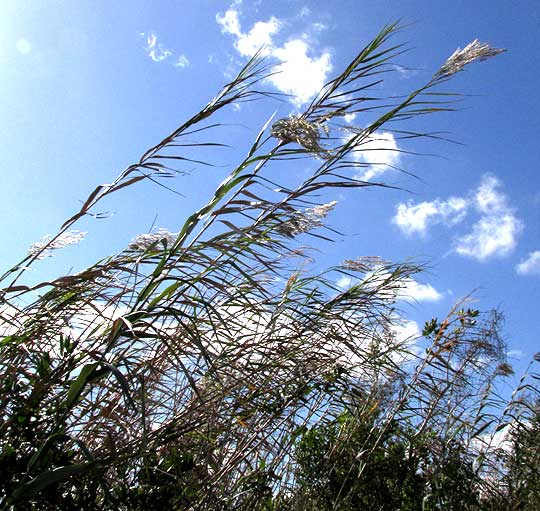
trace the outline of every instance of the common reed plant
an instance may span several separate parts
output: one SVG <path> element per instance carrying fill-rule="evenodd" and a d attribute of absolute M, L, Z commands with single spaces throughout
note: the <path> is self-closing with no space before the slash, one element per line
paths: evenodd
<path fill-rule="evenodd" d="M 409 130 L 406 123 L 420 116 L 451 110 L 458 96 L 445 91 L 445 84 L 466 65 L 501 52 L 477 41 L 454 54 L 426 84 L 401 98 L 379 96 L 384 77 L 404 48 L 391 42 L 397 25 L 386 26 L 336 77 L 329 81 L 301 114 L 265 122 L 249 148 L 205 205 L 188 217 L 175 233 L 159 229 L 136 237 L 122 252 L 99 261 L 83 271 L 33 285 L 25 284 L 25 272 L 39 259 L 84 236 L 76 227 L 78 220 L 96 213 L 99 202 L 125 188 L 177 175 L 179 162 L 199 166 L 208 164 L 191 156 L 196 149 L 220 148 L 220 124 L 213 115 L 237 102 L 279 100 L 264 89 L 264 79 L 274 71 L 258 53 L 206 106 L 125 169 L 111 184 L 97 186 L 57 234 L 33 245 L 27 256 L 1 277 L 0 362 L 0 497 L 2 509 L 176 509 L 180 510 L 363 509 L 370 498 L 374 509 L 466 509 L 507 496 L 505 452 L 489 439 L 506 428 L 530 425 L 536 388 L 526 375 L 510 401 L 498 396 L 497 380 L 510 372 L 498 332 L 499 315 L 456 306 L 446 318 L 427 322 L 421 339 L 400 339 L 396 334 L 399 293 L 419 266 L 348 254 L 341 265 L 321 271 L 309 270 L 308 237 L 330 239 L 334 232 L 324 224 L 335 203 L 320 203 L 319 194 L 336 189 L 386 188 L 384 184 L 354 178 L 369 163 L 354 157 L 383 127 L 403 139 L 438 136 Z M 272 169 L 291 161 L 309 159 L 316 169 L 296 186 L 276 182 Z M 474 498 L 462 501 L 455 488 L 465 481 Z M 349 126 L 343 116 L 354 113 L 362 117 L 365 126 Z M 343 274 L 353 282 L 345 291 L 334 283 Z M 398 477 L 390 467 L 405 463 L 407 469 Z"/>

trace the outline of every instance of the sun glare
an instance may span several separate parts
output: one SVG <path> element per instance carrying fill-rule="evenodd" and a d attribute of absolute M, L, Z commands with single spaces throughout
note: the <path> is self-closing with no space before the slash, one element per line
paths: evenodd
<path fill-rule="evenodd" d="M 17 40 L 16 44 L 16 48 L 18 52 L 24 55 L 31 53 L 32 47 L 28 40 L 24 38 L 21 38 Z"/>

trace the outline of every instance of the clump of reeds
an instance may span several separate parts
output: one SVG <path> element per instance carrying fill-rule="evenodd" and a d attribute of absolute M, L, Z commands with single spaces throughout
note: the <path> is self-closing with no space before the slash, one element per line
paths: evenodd
<path fill-rule="evenodd" d="M 320 191 L 383 185 L 354 179 L 356 161 L 348 159 L 373 133 L 389 123 L 452 108 L 431 91 L 468 62 L 497 53 L 474 43 L 450 58 L 432 80 L 390 106 L 386 98 L 376 98 L 372 75 L 384 71 L 401 48 L 387 44 L 396 27 L 385 27 L 323 90 L 302 114 L 265 125 L 246 154 L 205 205 L 188 217 L 175 234 L 161 230 L 137 236 L 125 250 L 73 275 L 30 286 L 24 283 L 25 270 L 37 259 L 83 236 L 71 228 L 104 198 L 144 180 L 156 180 L 179 173 L 176 162 L 206 163 L 182 155 L 182 141 L 217 127 L 210 118 L 221 109 L 236 102 L 273 97 L 258 87 L 270 70 L 257 54 L 211 102 L 125 169 L 112 184 L 98 186 L 53 237 L 33 246 L 26 258 L 3 275 L 1 297 L 0 404 L 1 498 L 3 509 L 150 509 L 149 505 L 180 509 L 275 509 L 293 497 L 298 470 L 294 450 L 303 431 L 332 421 L 348 410 L 358 421 L 375 416 L 370 436 L 350 470 L 361 470 L 385 443 L 386 433 L 396 421 L 412 436 L 434 431 L 438 440 L 426 445 L 434 457 L 442 442 L 453 438 L 476 451 L 478 473 L 493 473 L 493 456 L 474 442 L 506 425 L 519 407 L 520 391 L 501 416 L 495 413 L 494 379 L 509 372 L 497 331 L 498 316 L 477 317 L 477 311 L 452 310 L 446 319 L 425 325 L 425 350 L 417 350 L 418 340 L 396 338 L 396 290 L 420 269 L 411 264 L 392 264 L 377 258 L 349 259 L 342 265 L 320 273 L 293 270 L 309 257 L 299 244 L 309 235 L 328 237 L 323 221 L 336 203 L 312 205 Z M 317 170 L 296 187 L 270 185 L 267 169 L 290 157 L 316 158 Z M 346 138 L 334 117 L 378 111 L 378 118 Z M 334 280 L 344 273 L 356 279 L 347 290 L 337 290 Z M 323 148 L 319 128 L 329 136 Z"/>

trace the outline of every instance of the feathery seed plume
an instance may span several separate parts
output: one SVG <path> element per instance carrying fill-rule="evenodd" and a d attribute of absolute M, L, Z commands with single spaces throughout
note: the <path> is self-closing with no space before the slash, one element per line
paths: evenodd
<path fill-rule="evenodd" d="M 60 235 L 58 238 L 51 242 L 52 237 L 48 234 L 43 237 L 41 241 L 33 243 L 28 250 L 28 254 L 32 256 L 37 256 L 37 259 L 41 260 L 52 256 L 52 251 L 62 248 L 66 246 L 76 244 L 83 240 L 87 233 L 75 230 L 70 230 Z"/>
<path fill-rule="evenodd" d="M 505 49 L 491 48 L 488 43 L 483 43 L 476 39 L 463 48 L 464 49 L 459 48 L 451 55 L 440 69 L 434 76 L 434 78 L 439 78 L 448 77 L 462 70 L 466 65 L 478 60 L 482 61 L 495 56 L 506 51 Z"/>
<path fill-rule="evenodd" d="M 272 125 L 271 134 L 274 137 L 285 142 L 295 142 L 309 151 L 318 154 L 327 152 L 320 144 L 320 135 L 319 128 L 316 124 L 311 123 L 301 116 L 290 116 L 287 118 L 281 119 L 277 121 Z"/>
<path fill-rule="evenodd" d="M 364 272 L 372 271 L 374 268 L 382 266 L 389 263 L 378 256 L 364 256 L 358 258 L 354 260 L 347 260 L 343 261 L 342 266 L 345 269 L 353 271 Z"/>
<path fill-rule="evenodd" d="M 164 240 L 167 246 L 171 246 L 176 239 L 177 235 L 171 232 L 166 229 L 161 228 L 152 233 L 139 234 L 132 240 L 128 246 L 128 249 L 135 250 L 139 250 L 143 251 L 147 249 L 154 244 Z"/>
<path fill-rule="evenodd" d="M 332 201 L 332 202 L 307 209 L 303 211 L 298 211 L 293 214 L 290 219 L 283 223 L 278 230 L 283 234 L 289 237 L 293 237 L 299 234 L 307 232 L 315 228 L 321 227 L 323 225 L 321 219 L 326 217 L 330 211 L 334 208 L 337 203 L 336 201 Z"/>

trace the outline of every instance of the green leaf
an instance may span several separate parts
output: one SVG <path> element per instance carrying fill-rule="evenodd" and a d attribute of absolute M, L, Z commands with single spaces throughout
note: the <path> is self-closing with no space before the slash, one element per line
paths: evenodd
<path fill-rule="evenodd" d="M 74 476 L 83 474 L 91 470 L 95 465 L 95 463 L 80 463 L 78 464 L 70 465 L 44 472 L 40 474 L 28 483 L 21 486 L 16 489 L 11 496 L 10 502 L 14 503 L 24 499 L 26 500 L 53 484 L 64 481 Z"/>
<path fill-rule="evenodd" d="M 131 397 L 130 389 L 128 381 L 118 368 L 106 362 L 101 362 L 102 368 L 106 368 L 114 374 L 123 390 L 127 400 L 134 409 L 137 412 L 137 408 Z"/>
<path fill-rule="evenodd" d="M 438 326 L 438 322 L 436 318 L 432 318 L 432 319 L 424 324 L 424 327 L 422 331 L 422 335 L 425 337 L 429 337 L 437 328 Z"/>
<path fill-rule="evenodd" d="M 87 383 L 93 373 L 100 364 L 96 362 L 84 366 L 76 379 L 70 386 L 67 397 L 65 403 L 66 408 L 69 409 L 73 406 L 78 399 L 84 387 Z"/>

